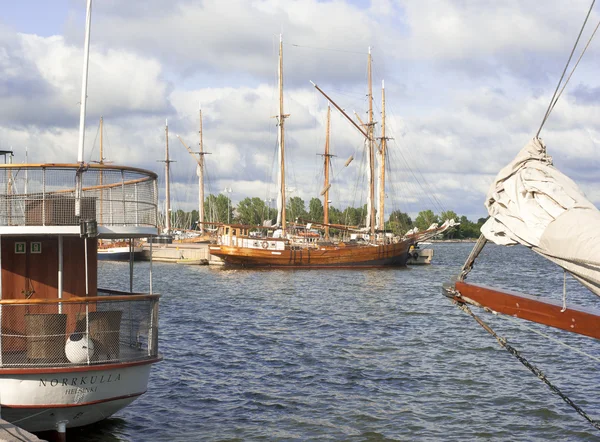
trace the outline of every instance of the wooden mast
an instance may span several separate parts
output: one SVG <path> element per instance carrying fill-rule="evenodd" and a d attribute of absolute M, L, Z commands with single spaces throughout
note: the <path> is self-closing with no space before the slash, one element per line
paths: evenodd
<path fill-rule="evenodd" d="M 329 162 L 330 156 L 329 152 L 330 144 L 329 142 L 330 138 L 330 122 L 331 108 L 328 103 L 327 114 L 326 139 L 325 143 L 324 166 L 324 174 L 325 178 L 324 187 L 324 213 L 325 235 L 325 240 L 329 240 L 329 190 L 330 186 L 329 181 Z"/>
<path fill-rule="evenodd" d="M 381 139 L 379 151 L 380 153 L 380 166 L 379 199 L 379 230 L 383 232 L 385 229 L 384 211 L 385 197 L 385 173 L 387 140 L 385 133 L 385 95 L 384 82 L 382 79 L 382 112 L 381 135 Z"/>
<path fill-rule="evenodd" d="M 285 237 L 286 231 L 286 209 L 285 186 L 285 151 L 284 128 L 284 121 L 287 116 L 290 116 L 284 114 L 283 103 L 283 50 L 282 35 L 280 35 L 279 54 L 278 76 L 279 90 L 279 108 L 278 123 L 279 129 L 278 133 L 279 147 L 280 186 L 278 198 L 278 202 L 280 210 L 282 235 Z"/>
<path fill-rule="evenodd" d="M 375 183 L 374 179 L 375 167 L 375 155 L 373 137 L 373 128 L 374 124 L 373 119 L 373 107 L 372 84 L 371 48 L 369 46 L 368 57 L 368 98 L 369 102 L 368 121 L 368 138 L 369 172 L 370 170 L 369 183 L 370 212 L 368 215 L 370 218 L 370 225 L 371 241 L 375 241 L 375 224 L 376 220 L 375 199 Z"/>
<path fill-rule="evenodd" d="M 166 214 L 165 221 L 166 235 L 170 234 L 171 230 L 170 207 L 170 178 L 169 174 L 170 170 L 169 163 L 170 163 L 169 156 L 168 130 L 168 119 L 165 122 L 166 147 L 165 166 L 165 204 Z"/>
<path fill-rule="evenodd" d="M 197 163 L 197 168 L 199 180 L 199 210 L 200 208 L 199 217 L 199 227 L 202 234 L 204 233 L 204 213 L 203 209 L 204 191 L 203 172 L 204 164 L 204 155 L 209 154 L 209 152 L 203 152 L 202 129 L 202 122 L 200 122 L 200 152 L 193 152 L 189 147 L 178 134 L 177 137 L 181 143 L 195 160 Z M 200 110 L 200 121 L 202 121 L 201 112 Z M 199 154 L 197 158 L 195 154 Z"/>
<path fill-rule="evenodd" d="M 202 112 L 200 107 L 199 109 L 199 157 L 198 168 L 199 190 L 199 226 L 200 234 L 204 235 L 204 161 L 203 140 L 202 117 Z"/>

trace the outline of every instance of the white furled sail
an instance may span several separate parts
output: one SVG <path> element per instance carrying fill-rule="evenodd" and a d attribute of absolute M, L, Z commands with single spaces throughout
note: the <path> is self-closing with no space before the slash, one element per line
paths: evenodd
<path fill-rule="evenodd" d="M 374 202 L 371 197 L 371 192 L 369 192 L 367 196 L 367 200 L 366 225 L 367 229 L 371 229 L 371 215 L 373 207 Z M 373 179 L 372 172 L 374 169 L 371 165 L 371 159 L 368 154 L 369 162 L 367 169 L 367 179 L 369 183 L 373 183 Z M 365 140 L 365 145 L 369 145 L 369 139 Z"/>
<path fill-rule="evenodd" d="M 552 159 L 546 152 L 546 146 L 540 138 L 534 138 L 521 150 L 515 159 L 498 174 L 488 193 L 485 204 L 488 210 L 490 217 L 482 227 L 481 232 L 488 240 L 501 245 L 523 244 L 564 268 L 593 292 L 600 296 L 600 211 L 589 201 L 575 183 L 553 166 Z"/>

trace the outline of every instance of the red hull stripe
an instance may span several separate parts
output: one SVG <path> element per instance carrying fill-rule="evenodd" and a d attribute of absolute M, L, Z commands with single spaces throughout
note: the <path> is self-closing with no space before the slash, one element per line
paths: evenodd
<path fill-rule="evenodd" d="M 0 405 L 2 408 L 13 409 L 40 409 L 69 408 L 86 406 L 115 401 L 125 399 L 139 397 L 147 391 L 145 391 L 138 393 L 116 397 L 100 400 L 81 403 L 73 404 L 62 404 L 40 405 L 18 405 L 2 404 Z"/>
<path fill-rule="evenodd" d="M 159 358 L 148 359 L 140 361 L 136 361 L 120 363 L 106 364 L 90 365 L 71 367 L 66 366 L 60 367 L 47 367 L 25 368 L 0 368 L 0 377 L 4 375 L 23 374 L 52 374 L 63 373 L 82 372 L 102 370 L 109 370 L 125 368 L 142 365 L 154 364 L 161 361 L 163 357 L 157 357 Z"/>

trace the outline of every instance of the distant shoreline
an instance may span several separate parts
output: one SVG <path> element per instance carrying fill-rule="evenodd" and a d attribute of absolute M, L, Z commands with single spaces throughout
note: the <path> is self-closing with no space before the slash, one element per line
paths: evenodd
<path fill-rule="evenodd" d="M 428 240 L 428 242 L 435 243 L 474 243 L 478 240 L 476 239 L 447 239 L 443 240 Z"/>

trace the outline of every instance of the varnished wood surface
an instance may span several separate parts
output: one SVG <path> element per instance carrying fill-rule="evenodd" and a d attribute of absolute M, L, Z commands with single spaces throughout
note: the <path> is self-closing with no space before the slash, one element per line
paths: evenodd
<path fill-rule="evenodd" d="M 405 241 L 399 243 L 376 246 L 367 245 L 337 246 L 330 246 L 315 248 L 307 248 L 295 249 L 287 248 L 283 250 L 260 249 L 224 246 L 210 246 L 210 253 L 224 260 L 227 265 L 255 267 L 297 267 L 308 268 L 331 267 L 372 267 L 395 266 L 406 266 L 408 248 L 413 242 Z"/>
<path fill-rule="evenodd" d="M 578 306 L 568 305 L 566 311 L 561 312 L 562 307 L 560 303 L 534 296 L 462 282 L 456 282 L 455 287 L 461 295 L 497 312 L 579 334 L 600 339 L 600 311 L 582 308 Z M 459 297 L 454 297 L 457 302 L 466 302 Z"/>

